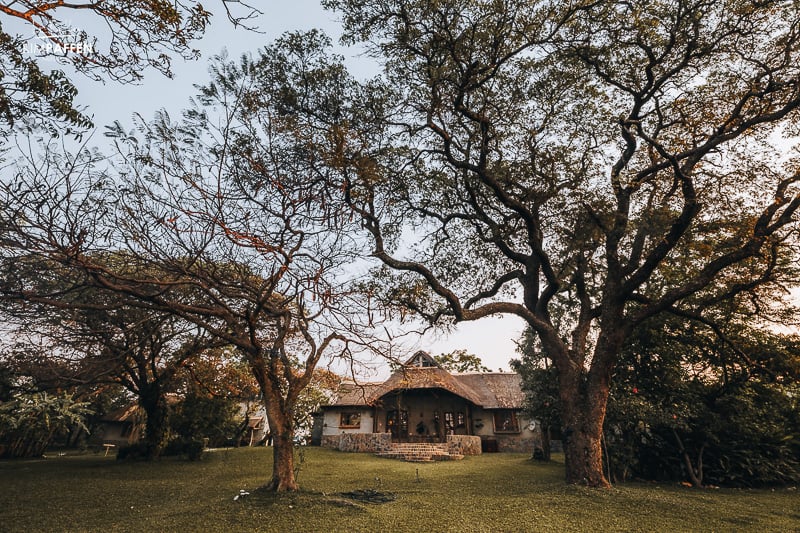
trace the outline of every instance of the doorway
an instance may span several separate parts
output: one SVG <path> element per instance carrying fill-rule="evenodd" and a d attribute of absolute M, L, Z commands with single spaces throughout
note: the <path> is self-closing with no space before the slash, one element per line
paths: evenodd
<path fill-rule="evenodd" d="M 397 440 L 407 438 L 408 434 L 408 411 L 404 410 L 391 410 L 387 412 L 386 426 L 391 434 L 393 440 Z"/>

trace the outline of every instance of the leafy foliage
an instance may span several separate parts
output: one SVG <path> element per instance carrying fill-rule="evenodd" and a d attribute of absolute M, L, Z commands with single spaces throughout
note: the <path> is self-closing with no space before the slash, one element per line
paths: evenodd
<path fill-rule="evenodd" d="M 329 404 L 337 391 L 339 391 L 343 378 L 337 374 L 321 367 L 315 371 L 312 379 L 308 386 L 303 390 L 298 398 L 293 416 L 298 435 L 305 439 L 310 437 L 313 424 L 313 416 L 319 409 L 321 405 Z"/>
<path fill-rule="evenodd" d="M 73 105 L 77 90 L 62 70 L 43 71 L 45 60 L 68 64 L 78 72 L 97 80 L 110 79 L 125 83 L 140 81 L 144 69 L 149 66 L 171 77 L 171 53 L 186 59 L 197 58 L 198 52 L 191 48 L 191 43 L 202 35 L 211 15 L 197 2 L 153 0 L 89 2 L 66 3 L 27 0 L 0 2 L 0 136 L 6 136 L 13 127 L 24 132 L 44 127 L 53 135 L 82 130 L 92 125 L 90 119 Z M 91 21 L 92 34 L 71 24 L 70 13 L 78 14 Z M 13 22 L 20 23 L 28 33 L 12 32 Z"/>
<path fill-rule="evenodd" d="M 230 398 L 218 397 L 193 393 L 190 393 L 182 398 L 173 408 L 170 418 L 170 426 L 174 434 L 184 439 L 202 440 L 207 438 L 210 446 L 222 446 L 227 444 L 236 434 L 240 424 L 238 402 Z"/>
<path fill-rule="evenodd" d="M 483 364 L 481 359 L 477 355 L 471 354 L 463 349 L 459 349 L 452 352 L 439 354 L 434 356 L 434 360 L 438 363 L 445 369 L 451 372 L 488 372 L 491 370 Z"/>
<path fill-rule="evenodd" d="M 651 479 L 687 479 L 696 485 L 751 486 L 796 483 L 800 480 L 800 420 L 798 416 L 797 392 L 800 388 L 800 374 L 785 371 L 787 359 L 800 360 L 796 338 L 745 328 L 737 340 L 742 349 L 734 351 L 730 345 L 713 341 L 714 337 L 674 320 L 650 322 L 636 332 L 632 346 L 627 349 L 617 372 L 609 401 L 605 435 L 613 478 L 620 480 L 636 477 Z M 759 366 L 745 365 L 742 358 L 760 360 Z"/>
<path fill-rule="evenodd" d="M 24 42 L 19 36 L 13 36 L 3 32 L 0 24 L 0 95 L 0 137 L 6 137 L 13 127 L 22 130 L 46 129 L 53 135 L 59 134 L 62 125 L 66 124 L 63 134 L 73 133 L 72 127 L 79 131 L 92 125 L 90 118 L 77 109 L 73 102 L 78 91 L 60 69 L 44 73 L 37 62 L 32 58 L 23 54 Z"/>
<path fill-rule="evenodd" d="M 74 401 L 70 396 L 65 394 L 56 395 L 43 393 L 21 394 L 6 402 L 0 403 L 0 457 L 32 457 L 41 456 L 54 437 L 78 429 L 87 430 L 84 419 L 90 412 L 86 403 Z"/>
<path fill-rule="evenodd" d="M 146 416 L 144 437 L 151 457 L 157 457 L 169 438 L 167 394 L 176 390 L 178 385 L 177 375 L 186 363 L 206 349 L 219 343 L 211 339 L 195 326 L 173 315 L 136 305 L 122 294 L 88 286 L 71 270 L 50 265 L 48 275 L 40 278 L 36 274 L 48 265 L 35 265 L 33 261 L 16 261 L 15 278 L 29 278 L 25 284 L 34 296 L 7 303 L 5 309 L 15 325 L 12 333 L 17 342 L 17 365 L 27 375 L 35 378 L 36 386 L 45 390 L 65 387 L 86 389 L 90 386 L 122 385 L 142 408 Z M 124 257 L 107 254 L 101 260 L 113 264 L 124 263 Z"/>
<path fill-rule="evenodd" d="M 541 460 L 551 460 L 550 441 L 559 439 L 562 423 L 557 370 L 550 360 L 543 354 L 534 333 L 530 328 L 525 328 L 517 347 L 521 357 L 511 361 L 511 366 L 514 371 L 520 374 L 522 381 L 522 389 L 525 394 L 524 410 L 532 420 L 536 420 L 541 424 L 542 440 Z M 534 459 L 538 452 L 534 449 Z"/>
<path fill-rule="evenodd" d="M 171 456 L 182 455 L 192 461 L 200 460 L 202 457 L 205 449 L 204 440 L 179 437 L 171 440 L 165 448 L 164 455 Z"/>

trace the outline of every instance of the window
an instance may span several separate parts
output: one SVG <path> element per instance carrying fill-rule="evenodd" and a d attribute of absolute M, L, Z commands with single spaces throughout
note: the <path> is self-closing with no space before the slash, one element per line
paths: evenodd
<path fill-rule="evenodd" d="M 520 431 L 518 422 L 515 411 L 511 410 L 499 410 L 494 412 L 494 428 L 496 433 L 519 433 Z"/>
<path fill-rule="evenodd" d="M 445 412 L 444 414 L 445 430 L 449 432 L 457 428 L 463 428 L 466 424 L 466 420 L 464 412 Z"/>
<path fill-rule="evenodd" d="M 445 423 L 445 427 L 447 431 L 451 430 L 455 427 L 454 422 L 454 413 L 452 412 L 445 412 L 444 415 Z"/>
<path fill-rule="evenodd" d="M 361 412 L 342 412 L 340 419 L 340 428 L 359 428 L 360 424 Z"/>
<path fill-rule="evenodd" d="M 429 368 L 430 367 L 435 367 L 437 366 L 435 362 L 429 356 L 421 354 L 417 354 L 412 360 L 409 366 Z"/>

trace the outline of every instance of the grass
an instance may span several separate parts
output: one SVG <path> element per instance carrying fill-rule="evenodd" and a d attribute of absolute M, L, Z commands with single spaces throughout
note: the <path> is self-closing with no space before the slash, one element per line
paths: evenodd
<path fill-rule="evenodd" d="M 0 531 L 16 532 L 45 531 L 262 531 L 266 532 L 437 531 L 479 532 L 512 531 L 757 531 L 800 532 L 800 493 L 795 490 L 697 490 L 671 485 L 629 484 L 604 491 L 563 485 L 563 464 L 537 464 L 518 454 L 489 454 L 454 462 L 415 464 L 315 448 L 306 449 L 299 481 L 304 490 L 298 493 L 274 495 L 255 491 L 238 501 L 233 500 L 240 490 L 252 491 L 267 480 L 271 462 L 271 449 L 251 448 L 209 452 L 200 463 L 168 458 L 152 463 L 122 463 L 101 455 L 67 456 L 36 460 L 0 462 Z M 385 504 L 351 503 L 336 494 L 360 489 L 373 489 L 395 493 L 397 500 Z"/>

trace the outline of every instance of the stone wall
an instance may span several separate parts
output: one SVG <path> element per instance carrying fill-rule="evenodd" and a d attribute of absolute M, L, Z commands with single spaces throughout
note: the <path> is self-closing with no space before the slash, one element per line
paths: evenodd
<path fill-rule="evenodd" d="M 497 447 L 499 452 L 526 453 L 532 454 L 535 448 L 541 447 L 541 437 L 524 437 L 520 435 L 496 435 Z"/>
<path fill-rule="evenodd" d="M 468 435 L 447 435 L 447 440 L 448 452 L 452 454 L 469 455 L 478 455 L 482 453 L 481 446 L 481 440 L 480 436 Z"/>
<path fill-rule="evenodd" d="M 368 434 L 348 433 L 334 435 L 323 435 L 321 439 L 321 446 L 347 452 L 376 453 L 390 450 L 392 441 L 390 433 L 372 433 Z M 456 435 L 447 435 L 447 447 L 449 453 L 464 455 L 481 455 L 481 440 L 480 436 Z"/>
<path fill-rule="evenodd" d="M 391 446 L 391 434 L 387 433 L 345 433 L 337 435 L 323 435 L 321 445 L 325 447 L 331 448 L 347 452 L 364 452 L 375 453 L 389 450 Z"/>

